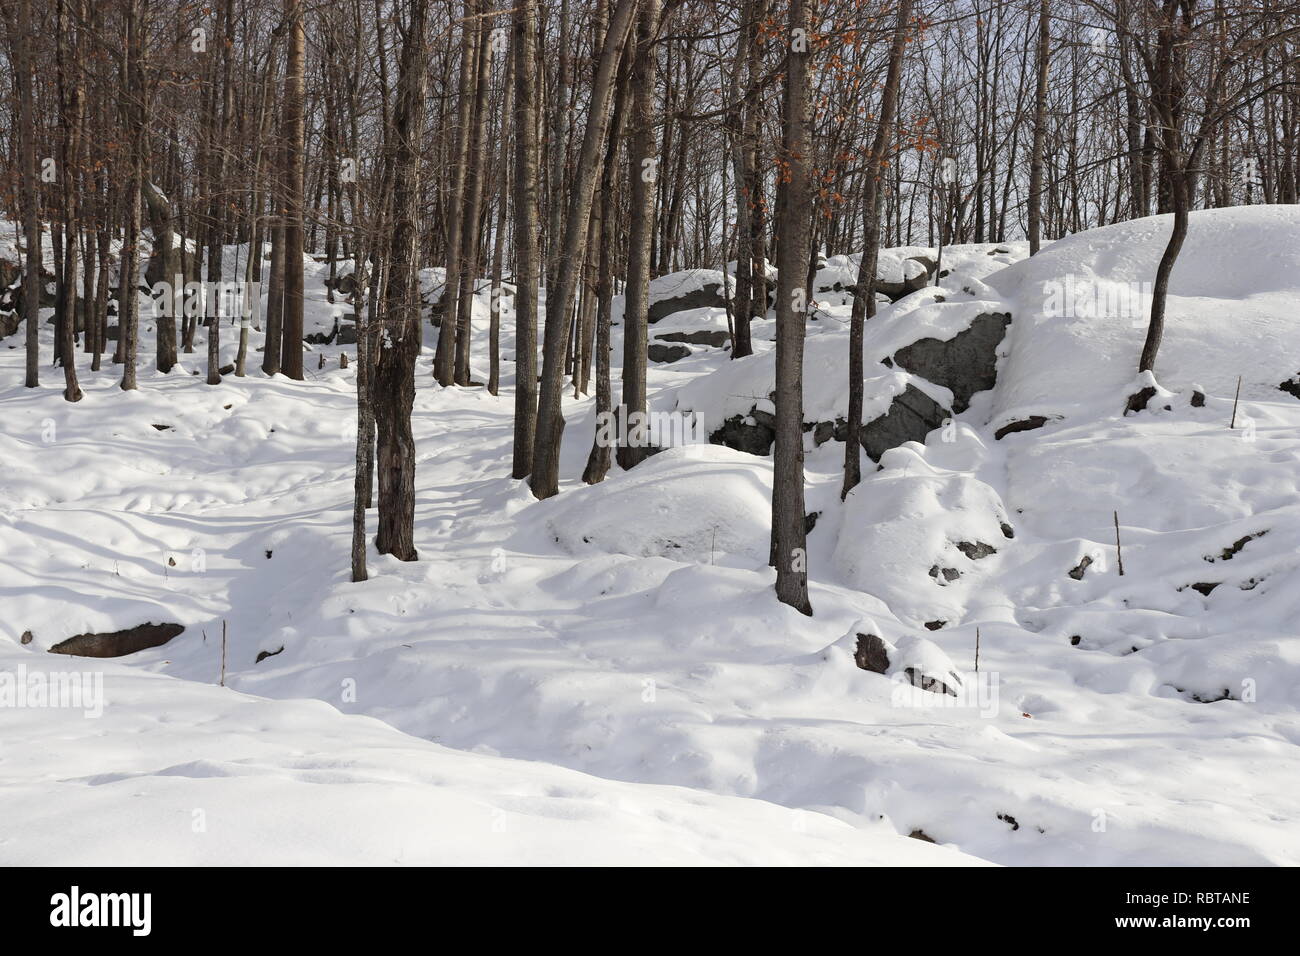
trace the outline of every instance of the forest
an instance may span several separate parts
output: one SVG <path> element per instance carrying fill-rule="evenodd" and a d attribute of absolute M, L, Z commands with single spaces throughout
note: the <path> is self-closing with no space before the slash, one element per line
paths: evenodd
<path fill-rule="evenodd" d="M 1294 864 L 1300 739 L 1300 550 L 1300 345 L 1300 3 L 1273 0 L 0 0 L 0 461 L 0 666 L 29 678 L 69 654 L 117 742 L 146 731 L 148 710 L 178 707 L 179 725 L 95 757 L 102 773 L 199 753 L 209 762 L 276 761 L 279 792 L 296 802 L 303 740 L 360 780 L 387 780 L 373 753 L 409 747 L 404 766 L 444 767 L 453 750 L 477 761 L 439 800 L 491 803 L 512 785 L 536 787 L 533 809 L 447 809 L 470 829 L 528 816 L 513 851 L 423 829 L 393 793 L 373 798 L 365 845 L 281 846 L 231 770 L 212 814 L 247 812 L 242 842 L 215 852 L 186 834 L 137 847 L 131 829 L 85 853 L 0 842 L 0 862 L 262 862 L 271 850 L 317 864 L 402 862 L 628 862 L 661 839 L 665 863 Z M 690 810 L 658 791 L 665 831 L 582 817 L 562 831 L 541 803 L 569 790 L 624 814 L 613 788 L 669 785 L 708 797 Z M 231 690 L 267 708 L 254 759 Z M 33 753 L 31 773 L 63 782 L 73 767 Z M 1152 781 L 1171 760 L 1196 753 L 1191 779 Z M 1053 784 L 1043 733 L 1072 784 Z M 758 800 L 804 821 L 768 821 Z M 14 796 L 8 817 L 45 813 Z M 282 709 L 324 700 L 332 716 Z M 1239 822 L 1216 832 L 1216 806 Z"/>

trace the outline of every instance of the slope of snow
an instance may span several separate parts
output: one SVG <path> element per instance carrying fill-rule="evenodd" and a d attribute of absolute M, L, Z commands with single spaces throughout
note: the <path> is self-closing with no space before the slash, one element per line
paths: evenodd
<path fill-rule="evenodd" d="M 0 862 L 15 865 L 357 865 L 968 865 L 980 862 L 948 848 L 903 838 L 882 827 L 859 829 L 817 813 L 667 787 L 612 782 L 553 766 L 455 750 L 407 736 L 371 718 L 345 716 L 321 701 L 269 701 L 223 688 L 148 674 L 119 663 L 60 660 L 59 666 L 101 672 L 105 704 L 102 716 L 89 718 L 76 709 L 22 708 L 5 712 L 5 746 L 0 764 Z M 4 669 L 43 664 L 6 646 L 0 653 Z"/>
<path fill-rule="evenodd" d="M 50 369 L 40 390 L 20 389 L 22 348 L 0 341 L 0 670 L 71 665 L 42 652 L 67 635 L 169 619 L 188 626 L 171 644 L 104 665 L 108 702 L 100 722 L 63 712 L 0 710 L 0 859 L 7 861 L 283 861 L 866 862 L 1167 865 L 1300 863 L 1300 642 L 1297 638 L 1300 407 L 1265 365 L 1290 346 L 1247 339 L 1216 314 L 1259 306 L 1278 339 L 1293 343 L 1296 317 L 1277 310 L 1293 275 L 1246 274 L 1225 255 L 1184 293 L 1215 304 L 1169 325 L 1157 377 L 1174 392 L 1170 410 L 1121 415 L 1141 338 L 1097 321 L 1047 322 L 1032 287 L 1054 276 L 1158 256 L 1161 222 L 1058 241 L 1029 264 L 993 272 L 1001 254 L 974 253 L 940 284 L 882 310 L 868 331 L 869 403 L 884 401 L 893 373 L 874 362 L 905 335 L 949 333 L 968 309 L 1002 308 L 1015 316 L 998 386 L 925 443 L 892 450 L 840 504 L 841 443 L 807 451 L 812 619 L 776 603 L 764 554 L 769 461 L 718 449 L 678 449 L 587 489 L 577 481 L 592 440 L 593 400 L 567 398 L 561 496 L 541 503 L 509 475 L 514 368 L 504 365 L 502 395 L 432 384 L 428 328 L 416 399 L 418 563 L 370 556 L 371 580 L 348 581 L 355 368 L 338 369 L 338 346 L 312 347 L 305 383 L 250 377 L 203 385 L 200 349 L 168 377 L 142 369 L 140 392 L 121 394 L 114 366 L 82 375 L 84 402 L 68 406 Z M 755 323 L 758 356 L 733 363 L 717 349 L 648 372 L 653 407 L 683 407 L 682 394 L 761 396 L 770 322 Z M 1295 250 L 1300 227 L 1290 212 L 1263 207 L 1193 216 L 1192 236 L 1224 228 L 1244 248 Z M 843 344 L 849 306 L 830 299 L 810 327 L 810 401 L 831 403 L 848 367 Z M 897 680 L 905 663 L 957 671 L 976 698 L 956 701 Z M 1232 397 L 1199 359 L 1240 354 L 1246 381 L 1238 429 L 1227 429 Z M 867 629 L 903 654 L 883 676 L 854 665 L 854 639 Z M 994 428 L 1021 411 L 1066 417 L 998 441 Z M 308 332 L 332 324 L 313 265 Z M 192 835 L 193 809 L 208 808 L 209 836 L 237 813 L 220 846 Z M 1125 574 L 1118 575 L 1111 513 L 1119 509 Z M 226 688 L 218 688 L 221 622 L 228 624 Z M 486 378 L 486 335 L 475 338 L 474 379 Z M 957 544 L 984 543 L 996 551 L 971 559 Z M 486 299 L 474 308 L 475 332 L 486 333 Z M 1206 389 L 1206 407 L 1190 407 L 1190 385 Z M 928 572 L 936 565 L 961 572 L 943 584 Z M 509 845 L 490 844 L 503 813 Z M 1239 298 L 1248 283 L 1276 302 Z M 918 829 L 947 848 L 906 838 Z M 502 354 L 514 354 L 507 316 Z"/>

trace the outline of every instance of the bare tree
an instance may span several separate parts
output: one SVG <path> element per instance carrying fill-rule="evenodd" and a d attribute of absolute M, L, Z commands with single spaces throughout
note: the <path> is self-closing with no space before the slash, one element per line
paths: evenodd
<path fill-rule="evenodd" d="M 899 94 L 903 61 L 911 16 L 912 0 L 898 0 L 896 16 L 880 110 L 863 185 L 863 221 L 866 246 L 860 261 L 850 319 L 848 401 L 844 477 L 841 492 L 842 500 L 861 480 L 861 450 L 859 437 L 863 416 L 864 322 L 876 313 L 875 288 L 879 254 L 882 182 Z"/>
<path fill-rule="evenodd" d="M 39 191 L 35 143 L 33 64 L 31 56 L 36 37 L 32 21 L 30 0 L 18 0 L 17 31 L 18 40 L 15 44 L 16 74 L 19 87 L 19 147 L 22 169 L 23 221 L 26 250 L 22 300 L 25 329 L 25 387 L 34 388 L 39 386 L 39 318 L 42 281 L 42 231 L 38 203 Z"/>
<path fill-rule="evenodd" d="M 608 109 L 613 77 L 633 20 L 638 0 L 619 0 L 611 18 L 600 54 L 599 67 L 592 90 L 581 152 L 575 171 L 574 188 L 571 192 L 555 287 L 548 289 L 542 375 L 533 463 L 529 483 L 536 498 L 546 498 L 558 493 L 560 447 L 564 425 L 562 409 L 563 372 L 569 337 L 569 322 L 588 233 L 588 220 L 597 177 L 597 166 L 608 123 Z"/>
<path fill-rule="evenodd" d="M 1050 61 L 1050 28 L 1051 18 L 1049 0 L 1039 0 L 1038 33 L 1036 52 L 1036 83 L 1034 105 L 1034 122 L 1028 202 L 1028 237 L 1031 255 L 1037 254 L 1041 245 L 1041 230 L 1043 179 L 1047 116 L 1047 89 Z"/>
<path fill-rule="evenodd" d="M 283 174 L 284 260 L 283 266 L 281 371 L 290 379 L 303 380 L 303 256 L 304 252 L 303 199 L 305 136 L 305 28 L 302 0 L 285 0 L 284 17 L 288 32 L 286 70 L 284 84 L 283 129 L 284 149 Z"/>
<path fill-rule="evenodd" d="M 625 469 L 632 468 L 647 456 L 648 436 L 645 423 L 647 407 L 646 378 L 651 241 L 655 228 L 654 188 L 657 180 L 657 146 L 654 122 L 654 102 L 656 71 L 654 43 L 658 14 L 658 0 L 643 0 L 637 27 L 636 57 L 632 73 L 631 131 L 629 141 L 630 204 L 627 283 L 625 291 L 622 397 L 623 414 L 627 416 L 628 442 L 618 448 L 617 461 Z"/>
<path fill-rule="evenodd" d="M 139 250 L 145 141 L 148 113 L 144 74 L 144 36 L 146 25 L 147 0 L 128 0 L 126 10 L 124 71 L 126 75 L 124 113 L 129 134 L 129 169 L 130 183 L 127 201 L 127 219 L 119 277 L 119 340 L 122 352 L 123 374 L 120 387 L 124 390 L 134 390 L 138 387 L 136 370 L 139 305 Z"/>
<path fill-rule="evenodd" d="M 515 281 L 516 373 L 512 476 L 517 479 L 527 478 L 532 469 L 537 418 L 537 316 L 539 275 L 537 234 L 539 219 L 536 63 L 537 51 L 536 0 L 518 0 L 513 17 L 513 48 L 515 76 L 515 128 L 514 241 L 516 253 Z"/>
<path fill-rule="evenodd" d="M 807 304 L 804 278 L 810 251 L 808 211 L 811 201 L 808 126 L 811 42 L 807 12 L 808 0 L 791 0 L 789 9 L 781 170 L 777 190 L 777 214 L 780 220 L 776 314 L 776 412 L 772 504 L 772 562 L 777 570 L 776 591 L 779 600 L 804 614 L 812 615 L 807 583 L 806 520 L 804 502 L 802 368 Z"/>
<path fill-rule="evenodd" d="M 420 222 L 420 151 L 426 90 L 425 33 L 426 0 L 411 0 L 409 20 L 403 35 L 396 103 L 391 121 L 393 157 L 391 189 L 392 219 L 390 223 L 384 314 L 371 343 L 373 362 L 373 400 L 377 437 L 378 495 L 379 520 L 376 549 L 406 562 L 419 558 L 414 543 L 415 450 L 411 422 L 415 391 L 415 365 L 421 343 L 419 283 L 416 257 Z"/>

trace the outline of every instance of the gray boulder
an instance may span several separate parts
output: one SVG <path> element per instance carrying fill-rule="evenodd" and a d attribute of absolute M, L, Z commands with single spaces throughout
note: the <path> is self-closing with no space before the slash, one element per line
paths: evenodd
<path fill-rule="evenodd" d="M 1009 313 L 983 313 L 975 317 L 968 328 L 947 341 L 930 338 L 921 339 L 897 351 L 893 357 L 894 364 L 937 385 L 948 388 L 954 395 L 953 410 L 959 413 L 968 409 L 972 395 L 992 388 L 996 382 L 997 350 L 1012 319 Z"/>
<path fill-rule="evenodd" d="M 647 357 L 649 361 L 662 364 L 672 363 L 691 355 L 691 350 L 687 346 L 678 344 L 665 344 L 653 342 L 648 344 L 647 351 Z"/>
<path fill-rule="evenodd" d="M 727 330 L 703 329 L 686 331 L 672 332 L 656 334 L 655 339 L 662 342 L 669 342 L 711 346 L 720 348 L 729 345 L 730 339 Z"/>
<path fill-rule="evenodd" d="M 911 441 L 924 442 L 929 432 L 942 426 L 945 420 L 951 418 L 952 412 L 908 382 L 903 391 L 894 398 L 886 414 L 863 425 L 860 430 L 859 439 L 867 455 L 874 461 L 878 462 L 885 451 Z"/>
<path fill-rule="evenodd" d="M 702 308 L 725 308 L 726 302 L 723 292 L 724 273 L 714 270 L 689 270 L 657 277 L 650 282 L 647 322 L 655 323 L 675 313 Z"/>

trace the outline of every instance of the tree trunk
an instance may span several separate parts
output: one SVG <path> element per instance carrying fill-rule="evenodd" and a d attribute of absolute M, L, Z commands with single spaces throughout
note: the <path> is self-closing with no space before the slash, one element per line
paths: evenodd
<path fill-rule="evenodd" d="M 513 57 L 506 59 L 502 69 L 503 83 L 501 114 L 498 136 L 498 179 L 496 188 L 498 205 L 493 238 L 492 273 L 491 282 L 488 392 L 495 396 L 499 393 L 500 373 L 500 318 L 503 295 L 504 252 L 509 202 L 510 164 L 508 160 L 509 130 L 508 124 L 513 104 Z"/>
<path fill-rule="evenodd" d="M 806 313 L 804 270 L 809 256 L 809 224 L 807 212 L 812 206 L 808 125 L 810 39 L 808 35 L 807 0 L 791 0 L 790 8 L 784 108 L 783 173 L 778 177 L 777 206 L 781 232 L 778 253 L 778 288 L 776 306 L 776 420 L 773 470 L 772 535 L 777 599 L 806 615 L 813 614 L 808 594 L 805 506 L 804 501 L 802 374 Z"/>
<path fill-rule="evenodd" d="M 65 379 L 64 399 L 75 403 L 83 397 L 77 380 L 76 369 L 75 327 L 78 297 L 77 276 L 79 221 L 79 178 L 81 129 L 84 111 L 84 74 L 77 68 L 75 77 L 69 85 L 64 74 L 71 42 L 71 57 L 74 62 L 79 59 L 79 42 L 84 11 L 79 3 L 76 13 L 77 28 L 69 28 L 67 21 L 67 8 L 71 0 L 59 0 L 57 38 L 60 104 L 62 113 L 63 136 L 63 191 L 65 244 L 60 295 L 61 306 L 58 316 L 59 357 L 63 367 Z"/>
<path fill-rule="evenodd" d="M 170 202 L 147 175 L 142 183 L 143 193 L 155 239 L 154 244 L 155 255 L 160 255 L 163 263 L 163 281 L 170 299 L 156 317 L 156 361 L 159 372 L 168 373 L 177 362 L 176 320 L 183 314 L 184 292 L 184 276 L 175 243 L 174 221 L 176 213 Z"/>
<path fill-rule="evenodd" d="M 620 64 L 616 93 L 601 183 L 601 226 L 596 297 L 595 349 L 596 401 L 596 427 L 593 442 L 583 474 L 583 481 L 588 484 L 599 483 L 607 474 L 612 464 L 612 444 L 602 432 L 601 423 L 612 416 L 611 345 L 612 302 L 614 294 L 614 276 L 616 269 L 615 240 L 619 229 L 616 220 L 619 171 L 619 141 L 625 125 L 629 95 L 629 57 L 625 55 Z"/>
<path fill-rule="evenodd" d="M 374 350 L 373 402 L 377 434 L 378 506 L 377 550 L 406 562 L 419 558 L 414 545 L 414 500 L 415 452 L 411 421 L 415 390 L 415 365 L 422 339 L 417 254 L 421 194 L 419 146 L 422 139 L 425 92 L 425 0 L 412 0 L 410 22 L 403 44 L 396 103 L 392 119 L 393 169 L 391 189 L 392 215 L 383 316 L 371 345 Z"/>
<path fill-rule="evenodd" d="M 38 206 L 39 187 L 34 124 L 34 103 L 32 50 L 35 46 L 36 35 L 31 18 L 30 0 L 18 0 L 18 33 L 20 38 L 15 45 L 17 78 L 19 85 L 19 146 L 22 168 L 23 220 L 26 249 L 23 282 L 23 318 L 25 325 L 25 387 L 32 388 L 39 387 L 39 321 L 42 280 L 42 229 Z"/>
<path fill-rule="evenodd" d="M 456 335 L 458 319 L 460 284 L 464 256 L 463 243 L 464 228 L 463 207 L 473 113 L 471 101 L 475 73 L 476 39 L 479 22 L 476 16 L 478 0 L 465 0 L 462 24 L 461 58 L 457 101 L 458 123 L 453 164 L 451 194 L 445 206 L 447 225 L 447 266 L 441 304 L 442 315 L 435 359 L 434 377 L 444 387 L 455 383 Z"/>
<path fill-rule="evenodd" d="M 897 105 L 912 4 L 911 0 L 899 0 L 877 128 L 868 159 L 863 200 L 865 248 L 860 262 L 850 320 L 849 373 L 849 395 L 844 475 L 841 493 L 842 501 L 861 480 L 861 449 L 859 437 L 863 416 L 864 336 L 865 320 L 876 315 L 875 287 L 880 241 L 881 180 L 884 174 L 890 134 Z"/>
<path fill-rule="evenodd" d="M 305 137 L 304 101 L 305 95 L 305 33 L 302 0 L 285 0 L 284 15 L 288 30 L 287 59 L 284 92 L 284 247 L 281 369 L 288 378 L 303 380 L 303 263 L 304 243 L 303 220 L 303 184 Z"/>
<path fill-rule="evenodd" d="M 1189 224 L 1189 198 L 1185 174 L 1181 170 L 1172 175 L 1171 199 L 1174 207 L 1172 232 L 1158 265 L 1152 290 L 1152 299 L 1147 333 L 1140 359 L 1139 372 L 1154 372 L 1155 364 L 1163 333 L 1169 283 L 1172 271 L 1187 235 Z"/>
<path fill-rule="evenodd" d="M 140 0 L 128 0 L 126 20 L 126 72 L 128 82 L 126 112 L 128 119 L 130 160 L 129 164 L 130 190 L 127 202 L 127 221 L 119 277 L 119 336 L 123 365 L 122 390 L 135 390 L 137 386 L 136 364 L 137 356 L 139 261 L 144 143 L 147 118 L 146 100 L 143 76 L 143 36 L 147 25 L 142 22 Z"/>
<path fill-rule="evenodd" d="M 514 239 L 516 254 L 515 280 L 516 373 L 512 476 L 516 479 L 526 478 L 531 473 L 537 418 L 537 314 L 539 273 L 537 232 L 539 223 L 536 58 L 536 0 L 518 0 L 513 17 L 515 85 L 515 134 Z"/>
<path fill-rule="evenodd" d="M 462 270 L 456 314 L 456 329 L 454 375 L 455 383 L 467 387 L 470 383 L 470 353 L 474 296 L 479 269 L 480 214 L 484 187 L 484 154 L 490 80 L 490 33 L 486 19 L 479 15 L 476 63 L 476 90 L 466 171 L 462 234 Z"/>
<path fill-rule="evenodd" d="M 654 124 L 654 105 L 656 58 L 653 44 L 659 5 L 658 0 L 644 0 L 637 28 L 636 58 L 632 78 L 631 129 L 629 143 L 630 204 L 627 285 L 625 290 L 624 333 L 621 410 L 627 417 L 627 443 L 618 447 L 617 460 L 622 469 L 631 469 L 648 455 L 648 433 L 645 420 L 647 408 L 646 381 L 651 240 L 655 226 L 654 190 L 656 183 L 656 136 Z"/>
<path fill-rule="evenodd" d="M 1041 216 L 1047 103 L 1047 92 L 1050 50 L 1050 19 L 1049 0 L 1040 0 L 1038 30 L 1034 123 L 1028 206 L 1028 236 L 1031 257 L 1039 251 L 1041 243 Z"/>
<path fill-rule="evenodd" d="M 570 200 L 555 287 L 548 289 L 542 377 L 533 465 L 530 482 L 534 496 L 544 499 L 558 493 L 560 450 L 564 425 L 562 409 L 563 371 L 569 336 L 569 325 L 578 277 L 582 264 L 599 157 L 606 131 L 613 75 L 627 38 L 638 0 L 619 0 L 601 48 L 599 68 L 592 88 L 586 127 Z"/>

